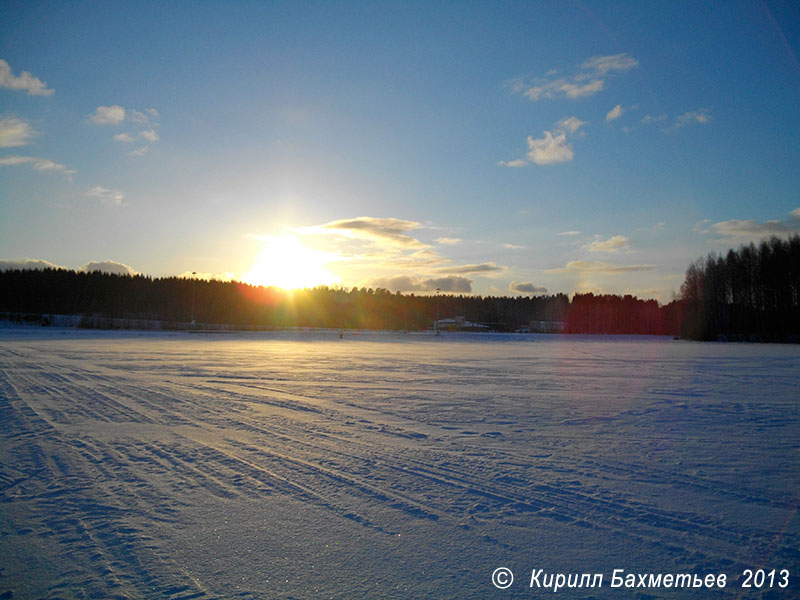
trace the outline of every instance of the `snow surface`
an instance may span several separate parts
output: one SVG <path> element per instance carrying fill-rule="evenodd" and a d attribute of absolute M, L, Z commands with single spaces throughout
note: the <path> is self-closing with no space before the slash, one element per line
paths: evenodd
<path fill-rule="evenodd" d="M 0 330 L 0 598 L 527 598 L 554 594 L 527 587 L 532 568 L 549 573 L 604 573 L 602 589 L 560 590 L 557 598 L 797 598 L 800 569 L 800 346 L 690 343 L 663 338 L 524 335 L 451 335 L 322 333 L 220 334 L 103 332 L 27 328 Z M 696 590 L 611 590 L 612 570 L 642 573 L 726 573 L 730 582 L 723 592 Z M 739 578 L 744 568 L 790 569 L 789 589 L 741 590 Z M 490 575 L 499 566 L 511 568 L 517 579 L 507 591 L 493 588 Z"/>

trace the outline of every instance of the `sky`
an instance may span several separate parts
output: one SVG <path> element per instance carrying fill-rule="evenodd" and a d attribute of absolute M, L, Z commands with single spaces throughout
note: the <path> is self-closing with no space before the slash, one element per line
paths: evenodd
<path fill-rule="evenodd" d="M 800 7 L 794 2 L 211 2 L 4 2 L 0 6 L 0 268 L 46 266 L 242 280 L 261 285 L 369 287 L 424 294 L 442 292 L 513 296 L 584 292 L 626 294 L 668 302 L 679 291 L 687 265 L 698 258 L 770 236 L 800 233 Z"/>

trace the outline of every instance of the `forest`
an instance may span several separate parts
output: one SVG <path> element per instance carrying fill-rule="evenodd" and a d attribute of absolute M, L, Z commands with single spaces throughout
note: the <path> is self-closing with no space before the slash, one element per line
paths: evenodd
<path fill-rule="evenodd" d="M 487 297 L 468 295 L 421 295 L 393 293 L 385 289 L 319 287 L 291 292 L 234 282 L 104 274 L 98 271 L 89 273 L 58 269 L 32 270 L 8 270 L 0 273 L 0 310 L 7 319 L 49 322 L 48 315 L 80 315 L 79 327 L 119 326 L 118 320 L 151 320 L 168 329 L 203 328 L 214 324 L 243 329 L 271 329 L 297 327 L 352 329 L 430 330 L 438 316 L 443 318 L 460 316 L 473 323 L 482 324 L 482 330 L 510 332 L 527 329 L 534 322 L 555 324 L 566 333 L 671 335 L 703 340 L 729 339 L 734 340 L 796 341 L 800 338 L 800 235 L 786 239 L 772 238 L 757 245 L 745 245 L 722 256 L 713 253 L 689 265 L 678 298 L 665 305 L 628 295 L 560 294 L 529 297 Z"/>

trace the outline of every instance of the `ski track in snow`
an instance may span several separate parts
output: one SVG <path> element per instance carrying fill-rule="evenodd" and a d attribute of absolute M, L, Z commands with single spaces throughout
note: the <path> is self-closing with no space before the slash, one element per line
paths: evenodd
<path fill-rule="evenodd" d="M 797 598 L 800 569 L 800 523 L 797 514 L 800 485 L 800 349 L 796 346 L 687 343 L 660 338 L 614 338 L 567 336 L 424 336 L 414 335 L 256 334 L 203 335 L 20 330 L 0 330 L 0 598 L 447 598 L 530 597 L 530 571 L 605 573 L 604 589 L 560 591 L 565 597 Z M 634 572 L 728 573 L 726 591 L 656 590 L 653 597 L 607 588 L 613 568 Z M 789 590 L 739 590 L 735 583 L 744 568 L 790 568 L 793 579 Z M 497 566 L 511 566 L 521 583 L 500 593 L 491 586 L 490 575 Z"/>

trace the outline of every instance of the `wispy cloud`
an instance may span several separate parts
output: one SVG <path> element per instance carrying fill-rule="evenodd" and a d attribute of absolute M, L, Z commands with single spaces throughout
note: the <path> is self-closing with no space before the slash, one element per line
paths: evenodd
<path fill-rule="evenodd" d="M 572 99 L 590 96 L 602 90 L 604 86 L 604 79 L 597 79 L 584 83 L 562 79 L 557 79 L 539 85 L 535 85 L 525 90 L 524 95 L 532 101 L 537 101 L 541 99 L 551 99 L 561 97 Z"/>
<path fill-rule="evenodd" d="M 86 195 L 91 198 L 97 198 L 103 204 L 114 206 L 123 206 L 124 193 L 117 189 L 111 189 L 98 185 L 89 190 Z"/>
<path fill-rule="evenodd" d="M 141 111 L 135 110 L 131 110 L 131 120 L 136 123 L 146 124 L 149 123 L 149 116 Z"/>
<path fill-rule="evenodd" d="M 296 229 L 298 233 L 315 234 L 330 234 L 365 240 L 375 243 L 385 244 L 403 248 L 423 249 L 431 246 L 408 234 L 420 228 L 421 224 L 417 222 L 392 218 L 379 218 L 362 216 L 352 219 L 345 219 L 332 221 L 321 225 Z"/>
<path fill-rule="evenodd" d="M 117 141 L 125 143 L 130 143 L 134 141 L 134 139 L 130 134 L 126 133 L 122 133 L 114 135 L 114 139 Z"/>
<path fill-rule="evenodd" d="M 692 226 L 692 231 L 696 233 L 702 234 L 706 234 L 710 232 L 708 225 L 713 222 L 711 219 L 704 219 L 697 222 Z"/>
<path fill-rule="evenodd" d="M 435 240 L 438 244 L 443 245 L 455 245 L 460 244 L 463 240 L 460 238 L 440 237 Z"/>
<path fill-rule="evenodd" d="M 561 98 L 576 99 L 592 96 L 604 89 L 608 76 L 630 70 L 639 64 L 632 56 L 624 54 L 593 57 L 584 62 L 575 73 L 566 77 L 556 77 L 553 73 L 537 79 L 529 84 L 525 84 L 518 80 L 512 85 L 512 89 L 521 93 L 532 101 Z"/>
<path fill-rule="evenodd" d="M 139 133 L 139 137 L 144 139 L 150 142 L 156 142 L 159 140 L 159 136 L 157 132 L 153 129 L 149 129 Z"/>
<path fill-rule="evenodd" d="M 730 243 L 739 241 L 740 242 L 755 240 L 775 235 L 779 236 L 794 233 L 800 233 L 800 207 L 790 212 L 785 220 L 769 220 L 761 222 L 750 219 L 744 220 L 734 219 L 716 222 L 705 220 L 694 225 L 694 231 L 703 234 L 713 234 Z"/>
<path fill-rule="evenodd" d="M 91 120 L 96 124 L 101 125 L 118 125 L 124 121 L 126 117 L 126 110 L 123 106 L 116 105 L 110 106 L 98 106 L 94 114 L 90 116 Z"/>
<path fill-rule="evenodd" d="M 405 260 L 401 259 L 397 262 L 404 264 L 416 266 L 423 264 L 430 266 L 440 264 L 446 261 L 436 251 L 428 249 L 421 249 L 405 255 L 406 259 Z"/>
<path fill-rule="evenodd" d="M 509 285 L 509 290 L 513 292 L 525 294 L 547 294 L 548 288 L 542 286 L 538 286 L 530 282 L 520 282 L 512 281 Z"/>
<path fill-rule="evenodd" d="M 616 235 L 604 240 L 601 236 L 595 236 L 595 240 L 588 245 L 587 249 L 591 252 L 595 252 L 616 253 L 622 251 L 630 251 L 629 238 L 621 235 Z"/>
<path fill-rule="evenodd" d="M 587 123 L 573 116 L 563 118 L 554 125 L 554 129 L 557 131 L 563 131 L 569 134 L 574 135 L 578 134 L 580 129 Z"/>
<path fill-rule="evenodd" d="M 705 125 L 711 122 L 711 118 L 708 109 L 704 108 L 697 111 L 689 111 L 677 116 L 675 122 L 676 127 L 679 127 L 691 124 L 700 124 Z"/>
<path fill-rule="evenodd" d="M 566 231 L 560 232 L 556 235 L 563 236 L 575 236 L 580 235 L 581 232 L 578 230 L 570 230 Z"/>
<path fill-rule="evenodd" d="M 510 161 L 501 161 L 497 164 L 509 167 L 519 167 L 531 163 L 539 165 L 547 165 L 568 162 L 574 159 L 574 152 L 568 139 L 575 136 L 586 123 L 574 117 L 565 118 L 554 124 L 552 131 L 545 130 L 542 138 L 527 137 L 528 151 L 523 159 L 517 159 Z"/>
<path fill-rule="evenodd" d="M 606 122 L 610 122 L 615 120 L 621 117 L 625 109 L 624 109 L 620 103 L 607 113 L 605 118 Z"/>
<path fill-rule="evenodd" d="M 29 164 L 34 170 L 41 171 L 53 171 L 60 172 L 70 177 L 76 174 L 75 170 L 68 169 L 65 165 L 46 159 L 27 156 L 12 156 L 0 158 L 0 165 L 5 166 L 17 166 Z"/>
<path fill-rule="evenodd" d="M 527 160 L 519 158 L 521 159 L 516 159 L 509 161 L 499 161 L 498 164 L 504 166 L 512 168 L 518 168 L 527 166 L 529 164 Z"/>
<path fill-rule="evenodd" d="M 375 288 L 383 288 L 391 291 L 412 292 L 433 292 L 437 290 L 448 293 L 471 293 L 473 280 L 460 276 L 432 277 L 421 277 L 402 275 L 369 279 L 369 286 Z"/>
<path fill-rule="evenodd" d="M 665 113 L 655 114 L 647 114 L 639 121 L 644 126 L 659 124 L 664 124 L 663 131 L 668 133 L 689 125 L 707 125 L 711 123 L 712 119 L 709 109 L 704 108 L 694 111 L 688 111 L 676 116 L 673 118 L 669 115 Z"/>
<path fill-rule="evenodd" d="M 48 96 L 53 94 L 55 90 L 47 88 L 46 84 L 39 79 L 28 72 L 24 71 L 18 76 L 14 76 L 11 68 L 8 62 L 4 59 L 0 59 L 0 86 L 9 89 L 26 91 L 28 95 L 37 95 Z"/>
<path fill-rule="evenodd" d="M 603 56 L 596 56 L 589 59 L 583 63 L 582 68 L 585 71 L 593 71 L 598 74 L 604 76 L 613 72 L 624 72 L 638 66 L 639 62 L 625 52 L 620 54 Z"/>
<path fill-rule="evenodd" d="M 590 261 L 578 260 L 576 261 L 570 261 L 562 268 L 549 269 L 545 272 L 552 273 L 581 272 L 586 272 L 605 273 L 609 274 L 651 270 L 656 268 L 655 265 L 616 265 L 611 263 L 600 261 Z"/>
<path fill-rule="evenodd" d="M 459 275 L 482 274 L 497 274 L 505 271 L 506 267 L 500 266 L 493 262 L 488 262 L 486 263 L 461 265 L 459 266 L 449 266 L 438 269 L 436 272 Z"/>
<path fill-rule="evenodd" d="M 0 147 L 6 148 L 22 146 L 27 144 L 31 138 L 35 136 L 35 132 L 31 127 L 29 123 L 19 118 L 9 116 L 0 117 Z"/>
<path fill-rule="evenodd" d="M 669 115 L 663 113 L 655 116 L 649 114 L 641 119 L 641 123 L 646 125 L 654 123 L 666 121 Z"/>

